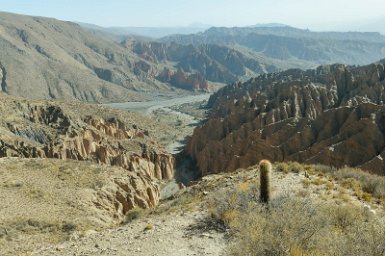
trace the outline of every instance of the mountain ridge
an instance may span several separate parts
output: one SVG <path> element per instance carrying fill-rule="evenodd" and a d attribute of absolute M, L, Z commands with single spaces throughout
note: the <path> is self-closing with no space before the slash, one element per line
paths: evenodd
<path fill-rule="evenodd" d="M 0 52 L 0 59 L 3 67 L 7 72 L 6 82 L 7 86 L 7 93 L 32 98 L 45 98 L 78 99 L 86 101 L 103 101 L 109 98 L 117 100 L 129 99 L 142 98 L 134 92 L 135 88 L 134 83 L 140 84 L 137 78 L 132 76 L 127 70 L 131 69 L 135 62 L 141 62 L 134 56 L 124 52 L 118 47 L 105 40 L 83 31 L 78 24 L 70 22 L 64 22 L 53 19 L 0 13 L 1 31 L 0 43 L 8 50 Z M 116 65 L 121 63 L 123 68 Z M 108 73 L 108 69 L 115 70 Z"/>
<path fill-rule="evenodd" d="M 273 58 L 287 60 L 285 59 L 295 58 L 299 61 L 311 61 L 315 64 L 329 64 L 334 63 L 357 64 L 368 64 L 379 59 L 379 56 L 385 56 L 385 36 L 374 32 L 313 32 L 309 30 L 300 29 L 288 26 L 283 27 L 235 27 L 231 28 L 221 27 L 213 27 L 203 32 L 192 35 L 177 35 L 166 37 L 159 40 L 162 42 L 175 42 L 181 44 L 189 44 L 198 45 L 203 43 L 207 44 L 236 45 L 246 48 Z"/>

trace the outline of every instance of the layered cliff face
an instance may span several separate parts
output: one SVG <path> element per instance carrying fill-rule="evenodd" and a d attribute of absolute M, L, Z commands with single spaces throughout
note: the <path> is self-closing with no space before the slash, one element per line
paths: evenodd
<path fill-rule="evenodd" d="M 163 149 L 149 133 L 149 131 L 140 126 L 144 123 L 144 118 L 141 122 L 129 113 L 118 113 L 108 108 L 89 105 L 56 103 L 50 102 L 32 102 L 1 96 L 2 102 L 0 109 L 3 114 L 0 124 L 0 157 L 47 158 L 69 159 L 96 162 L 102 164 L 119 166 L 131 171 L 153 178 L 162 179 L 168 179 L 173 178 L 174 158 Z"/>
<path fill-rule="evenodd" d="M 231 171 L 257 163 L 260 159 L 269 159 L 273 161 L 298 161 L 306 163 L 320 163 L 339 167 L 344 165 L 357 166 L 381 174 L 385 174 L 385 106 L 385 81 L 384 62 L 361 67 L 349 67 L 342 65 L 322 66 L 314 70 L 303 71 L 297 70 L 289 70 L 284 72 L 262 75 L 243 84 L 239 83 L 225 87 L 210 98 L 209 105 L 212 109 L 207 123 L 195 130 L 186 150 L 197 163 L 202 175 L 224 171 Z"/>

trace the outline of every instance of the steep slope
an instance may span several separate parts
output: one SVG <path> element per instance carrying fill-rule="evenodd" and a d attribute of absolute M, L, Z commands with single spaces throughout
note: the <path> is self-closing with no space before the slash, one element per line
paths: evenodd
<path fill-rule="evenodd" d="M 128 51 L 112 41 L 86 31 L 76 24 L 47 18 L 25 16 L 6 13 L 0 13 L 0 43 L 2 50 L 0 54 L 0 65 L 2 72 L 2 91 L 9 94 L 32 98 L 59 99 L 76 99 L 84 101 L 124 101 L 142 98 L 133 91 L 152 91 L 160 89 L 167 90 L 168 86 L 153 79 L 156 69 L 152 64 Z"/>
<path fill-rule="evenodd" d="M 355 166 L 384 175 L 385 171 L 385 131 L 384 127 L 385 117 L 385 81 L 384 60 L 383 62 L 361 67 L 350 67 L 342 65 L 321 66 L 315 70 L 290 70 L 283 72 L 262 75 L 247 82 L 230 85 L 219 91 L 210 98 L 209 105 L 212 109 L 209 120 L 200 128 L 196 128 L 186 150 L 197 163 L 202 175 L 224 171 L 231 171 L 257 163 L 261 159 L 265 158 L 275 161 L 297 161 L 309 163 L 320 163 L 340 167 L 346 165 Z"/>
<path fill-rule="evenodd" d="M 376 61 L 381 56 L 385 56 L 385 37 L 377 33 L 346 32 L 312 32 L 308 30 L 303 30 L 287 26 L 277 26 L 273 27 L 236 27 L 232 28 L 214 27 L 209 29 L 202 33 L 187 35 L 178 35 L 166 37 L 160 40 L 163 42 L 175 42 L 181 44 L 192 44 L 196 45 L 203 44 L 238 45 L 250 49 L 255 52 L 260 53 L 270 58 L 284 60 L 297 59 L 297 61 L 308 61 L 319 64 L 334 63 L 336 62 L 350 64 L 367 64 Z"/>

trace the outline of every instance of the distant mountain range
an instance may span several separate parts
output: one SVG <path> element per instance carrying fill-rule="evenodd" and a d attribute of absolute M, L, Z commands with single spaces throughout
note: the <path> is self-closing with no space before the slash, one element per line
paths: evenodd
<path fill-rule="evenodd" d="M 1 92 L 8 94 L 39 99 L 67 99 L 95 102 L 108 102 L 141 100 L 161 94 L 174 94 L 175 88 L 207 91 L 222 85 L 245 80 L 263 73 L 275 72 L 292 68 L 308 69 L 321 64 L 339 63 L 352 64 L 364 64 L 377 61 L 385 56 L 385 37 L 378 33 L 342 32 L 315 32 L 295 28 L 281 24 L 269 24 L 230 28 L 212 27 L 202 32 L 185 35 L 180 34 L 154 39 L 148 37 L 129 34 L 128 28 L 101 28 L 90 24 L 81 26 L 75 23 L 61 21 L 54 19 L 19 15 L 7 13 L 0 13 L 0 70 Z"/>
<path fill-rule="evenodd" d="M 191 90 L 209 90 L 211 82 L 227 83 L 266 72 L 275 71 L 285 67 L 283 63 L 274 64 L 275 60 L 270 60 L 246 51 L 241 52 L 225 46 L 213 45 L 188 46 L 176 44 L 164 44 L 139 36 L 124 36 L 94 29 L 86 30 L 77 24 L 48 18 L 26 16 L 7 13 L 0 13 L 0 44 L 2 48 L 0 52 L 0 70 L 1 92 L 8 94 L 37 99 L 52 99 L 77 100 L 95 102 L 113 102 L 120 101 L 141 100 L 161 94 L 174 93 L 175 87 Z"/>
<path fill-rule="evenodd" d="M 174 65 L 167 63 L 162 65 L 149 61 L 113 40 L 118 38 L 104 32 L 93 33 L 84 29 L 77 24 L 49 18 L 35 17 L 5 13 L 0 13 L 0 71 L 1 91 L 7 94 L 39 99 L 72 99 L 95 102 L 108 102 L 138 100 L 146 99 L 146 93 L 154 94 L 172 92 L 175 88 L 168 84 L 154 78 L 167 66 L 172 70 Z M 145 40 L 137 37 L 125 37 L 125 40 Z"/>
<path fill-rule="evenodd" d="M 356 30 L 361 31 L 367 31 L 371 32 L 375 31 L 380 33 L 383 35 L 385 35 L 385 17 L 381 18 L 375 19 L 369 22 L 363 23 L 356 26 Z"/>
<path fill-rule="evenodd" d="M 173 35 L 160 39 L 161 42 L 169 43 L 171 42 L 188 45 L 189 44 L 195 45 L 206 44 L 235 45 L 245 48 L 264 55 L 271 58 L 283 60 L 297 59 L 299 61 L 309 61 L 315 64 L 321 64 L 338 62 L 349 64 L 367 64 L 375 61 L 385 56 L 385 36 L 375 32 L 314 32 L 307 30 L 299 29 L 288 26 L 277 26 L 263 27 L 255 26 L 253 27 L 236 27 L 232 28 L 220 27 L 213 27 L 201 33 L 190 35 Z"/>

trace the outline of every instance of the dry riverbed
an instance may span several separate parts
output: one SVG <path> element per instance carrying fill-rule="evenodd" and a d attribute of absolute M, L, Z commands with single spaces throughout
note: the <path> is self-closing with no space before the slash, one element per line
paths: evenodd
<path fill-rule="evenodd" d="M 168 152 L 174 154 L 180 152 L 186 141 L 185 142 L 186 137 L 192 134 L 193 130 L 206 116 L 206 112 L 205 105 L 211 94 L 199 94 L 164 100 L 158 100 L 142 102 L 113 103 L 108 105 L 114 108 L 135 112 L 139 112 L 151 117 L 155 121 L 171 128 L 167 131 L 163 131 L 164 135 L 160 138 L 160 142 L 164 145 Z"/>

